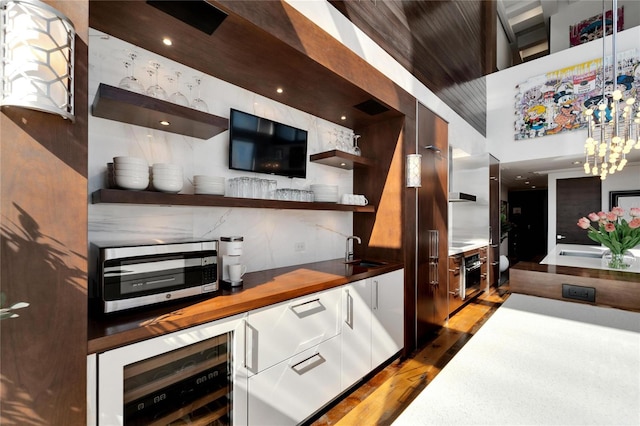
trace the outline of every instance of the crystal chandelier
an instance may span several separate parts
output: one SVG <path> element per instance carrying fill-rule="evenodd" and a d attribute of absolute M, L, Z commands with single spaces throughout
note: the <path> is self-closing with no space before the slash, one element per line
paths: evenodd
<path fill-rule="evenodd" d="M 607 176 L 623 169 L 627 162 L 626 155 L 630 153 L 632 149 L 640 149 L 640 120 L 639 103 L 636 99 L 634 91 L 627 91 L 629 98 L 625 99 L 619 85 L 624 85 L 624 76 L 617 76 L 616 47 L 617 19 L 618 17 L 617 0 L 612 0 L 612 49 L 611 62 L 607 64 L 605 55 L 606 45 L 606 28 L 605 5 L 603 0 L 602 15 L 602 28 L 603 50 L 601 83 L 602 87 L 602 95 L 599 103 L 586 109 L 583 113 L 587 116 L 588 134 L 585 143 L 585 150 L 586 156 L 584 164 L 584 172 L 595 176 L 599 175 L 603 181 Z M 608 64 L 612 74 L 607 73 Z"/>

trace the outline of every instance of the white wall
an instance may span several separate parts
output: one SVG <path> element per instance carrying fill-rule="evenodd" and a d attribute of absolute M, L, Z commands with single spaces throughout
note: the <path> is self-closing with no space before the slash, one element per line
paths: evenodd
<path fill-rule="evenodd" d="M 570 48 L 569 41 L 569 30 L 570 26 L 597 15 L 602 15 L 602 0 L 583 0 L 569 5 L 560 12 L 551 16 L 550 21 L 550 52 L 555 53 Z M 618 8 L 624 7 L 624 30 L 640 25 L 640 1 L 636 0 L 618 0 Z M 606 0 L 605 7 L 607 10 L 611 10 L 611 2 Z M 598 41 L 601 51 L 602 40 Z"/>
<path fill-rule="evenodd" d="M 496 24 L 497 25 L 496 56 L 496 67 L 499 71 L 507 68 L 512 65 L 512 56 L 508 39 L 501 24 L 498 18 Z"/>
<path fill-rule="evenodd" d="M 353 212 L 239 208 L 130 205 L 89 203 L 89 242 L 114 245 L 135 241 L 164 241 L 178 239 L 216 239 L 222 236 L 243 235 L 245 240 L 244 259 L 249 271 L 261 270 L 343 257 L 346 237 L 352 234 Z M 114 156 L 127 155 L 143 157 L 149 164 L 167 162 L 182 164 L 185 176 L 183 193 L 193 193 L 193 187 L 188 179 L 197 174 L 231 177 L 246 176 L 277 179 L 279 188 L 306 188 L 313 183 L 338 184 L 340 194 L 353 192 L 353 172 L 314 163 L 307 163 L 307 179 L 295 179 L 236 171 L 228 169 L 228 131 L 207 140 L 197 139 L 96 117 L 89 114 L 88 190 L 90 194 L 106 185 L 107 164 Z M 208 103 L 211 113 L 228 118 L 231 107 L 307 130 L 309 139 L 308 155 L 327 150 L 333 129 L 347 129 L 247 91 L 210 76 L 202 75 L 201 97 Z M 150 82 L 143 69 L 149 59 L 156 58 L 162 63 L 160 83 L 170 90 L 170 85 L 164 76 L 175 70 L 183 71 L 182 82 L 201 74 L 182 65 L 91 29 L 89 51 L 89 104 L 91 104 L 100 83 L 117 86 L 125 71 L 122 61 L 125 49 L 135 49 L 139 55 L 136 76 L 147 86 Z M 295 243 L 304 243 L 305 251 L 295 251 Z M 90 260 L 90 267 L 94 270 L 95 262 Z M 187 88 L 181 90 L 189 97 Z"/>
<path fill-rule="evenodd" d="M 487 76 L 487 137 L 490 153 L 500 160 L 502 165 L 514 162 L 544 158 L 550 162 L 563 161 L 562 156 L 582 156 L 586 130 L 579 130 L 525 140 L 514 140 L 514 108 L 517 91 L 516 86 L 529 78 L 574 65 L 603 56 L 597 40 L 590 43 L 582 45 L 532 61 L 528 62 L 491 74 Z M 618 33 L 618 52 L 640 47 L 640 26 Z"/>
<path fill-rule="evenodd" d="M 555 180 L 564 178 L 585 177 L 582 166 L 566 171 L 572 167 L 563 156 L 582 156 L 587 130 L 580 130 L 525 140 L 514 140 L 514 112 L 515 96 L 517 92 L 516 86 L 529 78 L 566 67 L 572 66 L 601 56 L 601 42 L 596 41 L 575 47 L 533 61 L 527 62 L 487 76 L 487 137 L 490 153 L 501 160 L 501 167 L 510 163 L 538 159 L 545 159 L 549 165 L 547 170 L 551 170 L 553 165 L 561 161 L 563 172 L 548 174 L 548 249 L 555 247 L 555 217 L 556 213 Z M 611 189 L 640 189 L 640 166 L 629 163 L 623 172 L 608 177 L 603 184 L 602 191 L 603 203 L 608 203 L 608 194 Z M 640 26 L 618 33 L 618 52 L 640 47 Z M 603 205 L 603 209 L 608 209 L 608 205 Z"/>

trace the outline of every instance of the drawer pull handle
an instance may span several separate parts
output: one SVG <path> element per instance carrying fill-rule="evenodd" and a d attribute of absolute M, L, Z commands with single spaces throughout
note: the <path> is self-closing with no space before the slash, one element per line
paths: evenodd
<path fill-rule="evenodd" d="M 375 298 L 374 297 L 375 303 L 373 309 L 376 310 L 378 310 L 379 306 L 379 285 L 377 280 L 374 280 L 374 284 Z"/>
<path fill-rule="evenodd" d="M 319 353 L 317 353 L 291 366 L 291 369 L 295 371 L 297 374 L 301 375 L 314 368 L 326 362 L 326 359 Z M 315 358 L 317 359 L 312 362 L 310 361 Z"/>
<path fill-rule="evenodd" d="M 345 323 L 351 328 L 353 328 L 353 315 L 352 308 L 353 300 L 351 295 L 350 294 L 348 289 L 345 289 L 346 295 L 345 299 L 346 301 L 346 314 Z"/>
<path fill-rule="evenodd" d="M 317 298 L 312 300 L 295 305 L 293 305 L 289 308 L 300 318 L 303 318 L 311 315 L 317 313 L 326 309 L 323 305 L 319 298 Z M 315 303 L 318 305 L 314 307 L 309 307 L 307 306 Z"/>

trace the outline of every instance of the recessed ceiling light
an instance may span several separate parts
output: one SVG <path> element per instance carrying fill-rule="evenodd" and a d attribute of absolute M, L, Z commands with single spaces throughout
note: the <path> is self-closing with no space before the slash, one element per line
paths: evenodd
<path fill-rule="evenodd" d="M 346 163 L 342 162 L 340 165 L 343 167 L 347 166 L 346 165 Z"/>
<path fill-rule="evenodd" d="M 339 118 L 344 121 L 344 119 L 345 121 L 347 117 L 344 115 L 343 115 Z"/>
<path fill-rule="evenodd" d="M 526 181 L 523 183 L 528 184 L 530 183 L 530 181 Z"/>
<path fill-rule="evenodd" d="M 575 161 L 571 164 L 575 165 L 579 165 L 583 163 L 580 161 Z"/>
<path fill-rule="evenodd" d="M 537 187 L 534 185 L 532 185 L 531 188 L 534 189 Z"/>
<path fill-rule="evenodd" d="M 171 46 L 172 44 L 172 40 L 170 38 L 166 37 L 164 37 L 162 41 L 166 46 Z"/>
<path fill-rule="evenodd" d="M 159 123 L 164 126 L 169 126 L 170 124 L 171 123 L 165 120 L 161 120 Z"/>
<path fill-rule="evenodd" d="M 283 93 L 284 90 L 282 89 L 284 88 L 278 87 L 276 90 L 277 93 L 279 94 Z"/>

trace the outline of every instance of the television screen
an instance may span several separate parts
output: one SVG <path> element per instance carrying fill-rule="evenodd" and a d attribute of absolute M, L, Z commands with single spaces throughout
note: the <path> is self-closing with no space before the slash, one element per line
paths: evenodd
<path fill-rule="evenodd" d="M 231 109 L 230 120 L 229 169 L 302 178 L 306 178 L 307 150 L 307 131 L 233 109 Z"/>

